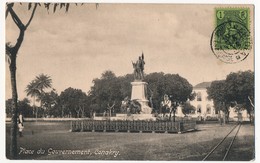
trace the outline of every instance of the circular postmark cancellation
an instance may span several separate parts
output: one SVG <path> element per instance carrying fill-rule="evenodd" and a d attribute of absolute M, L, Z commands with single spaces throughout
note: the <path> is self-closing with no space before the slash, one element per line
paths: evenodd
<path fill-rule="evenodd" d="M 240 23 L 239 22 L 235 22 L 229 21 L 231 22 L 226 22 L 217 26 L 213 32 L 211 36 L 211 40 L 210 45 L 211 43 L 211 49 L 215 56 L 223 62 L 228 63 L 236 63 L 244 60 L 248 56 L 250 52 L 252 47 L 251 44 L 250 35 L 250 31 L 244 26 Z"/>
<path fill-rule="evenodd" d="M 224 10 L 222 9 L 216 11 L 217 25 L 213 32 L 212 33 L 210 41 L 211 49 L 212 51 L 218 59 L 225 63 L 227 63 L 231 64 L 240 62 L 246 59 L 250 52 L 252 48 L 248 19 L 248 10 L 238 9 L 231 9 L 233 10 L 228 9 Z"/>

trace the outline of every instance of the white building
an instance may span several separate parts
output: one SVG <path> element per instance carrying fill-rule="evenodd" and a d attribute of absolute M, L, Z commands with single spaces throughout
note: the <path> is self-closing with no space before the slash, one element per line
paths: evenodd
<path fill-rule="evenodd" d="M 212 82 L 203 82 L 198 84 L 193 87 L 193 92 L 197 93 L 196 94 L 196 96 L 194 100 L 189 102 L 191 103 L 190 104 L 194 106 L 196 108 L 195 113 L 190 116 L 194 117 L 201 117 L 205 119 L 207 117 L 217 117 L 218 113 L 215 109 L 214 107 L 213 100 L 209 100 L 208 97 L 207 91 L 207 87 L 210 87 L 211 83 Z"/>
<path fill-rule="evenodd" d="M 210 88 L 211 82 L 203 82 L 198 84 L 193 87 L 193 92 L 197 93 L 195 99 L 192 101 L 190 101 L 190 104 L 194 106 L 196 109 L 195 113 L 191 114 L 192 117 L 200 117 L 204 119 L 205 119 L 208 117 L 212 118 L 216 117 L 217 119 L 218 115 L 218 111 L 214 108 L 213 100 L 209 100 L 208 98 L 207 89 L 209 86 Z M 249 115 L 248 115 L 246 110 L 240 111 L 239 112 L 235 111 L 235 108 L 231 108 L 230 106 L 229 111 L 229 120 L 238 120 L 238 114 L 241 114 L 241 117 L 243 121 L 249 121 Z"/>

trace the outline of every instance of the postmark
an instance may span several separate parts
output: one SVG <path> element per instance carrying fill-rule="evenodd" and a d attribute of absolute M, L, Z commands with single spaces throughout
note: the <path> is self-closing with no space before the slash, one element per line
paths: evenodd
<path fill-rule="evenodd" d="M 215 11 L 216 26 L 211 36 L 210 45 L 211 43 L 211 49 L 217 58 L 223 62 L 228 63 L 237 63 L 242 61 L 246 59 L 250 52 L 252 48 L 250 30 L 250 12 L 249 8 L 216 8 Z"/>

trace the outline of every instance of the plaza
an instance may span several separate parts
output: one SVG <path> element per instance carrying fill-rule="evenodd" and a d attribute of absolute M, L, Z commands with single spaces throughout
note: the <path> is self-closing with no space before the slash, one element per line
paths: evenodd
<path fill-rule="evenodd" d="M 19 159 L 31 160 L 29 159 L 45 160 L 126 160 L 201 160 L 214 145 L 225 136 L 233 126 L 233 123 L 222 126 L 218 123 L 204 124 L 198 124 L 198 130 L 181 134 L 149 133 L 103 132 L 70 132 L 70 121 L 56 122 L 40 121 L 38 122 L 25 122 L 24 136 L 18 139 L 18 154 Z M 235 161 L 236 160 L 250 160 L 254 159 L 254 126 L 247 124 L 243 124 L 234 144 L 227 160 Z M 7 159 L 9 154 L 10 141 L 9 136 L 10 124 L 7 122 L 6 129 L 6 153 Z"/>

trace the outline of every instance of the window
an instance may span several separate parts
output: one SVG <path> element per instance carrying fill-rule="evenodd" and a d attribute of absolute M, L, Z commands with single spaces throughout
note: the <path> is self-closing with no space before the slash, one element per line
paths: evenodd
<path fill-rule="evenodd" d="M 217 109 L 213 109 L 215 110 L 215 114 L 218 114 L 218 110 Z"/>
<path fill-rule="evenodd" d="M 197 108 L 197 113 L 201 113 L 201 105 L 198 105 Z"/>
<path fill-rule="evenodd" d="M 211 114 L 211 107 L 208 103 L 206 107 L 206 112 L 207 114 Z"/>
<path fill-rule="evenodd" d="M 195 114 L 195 110 L 191 109 L 193 110 L 190 110 L 190 114 Z"/>
<path fill-rule="evenodd" d="M 197 95 L 197 101 L 202 101 L 201 92 L 198 92 Z"/>

